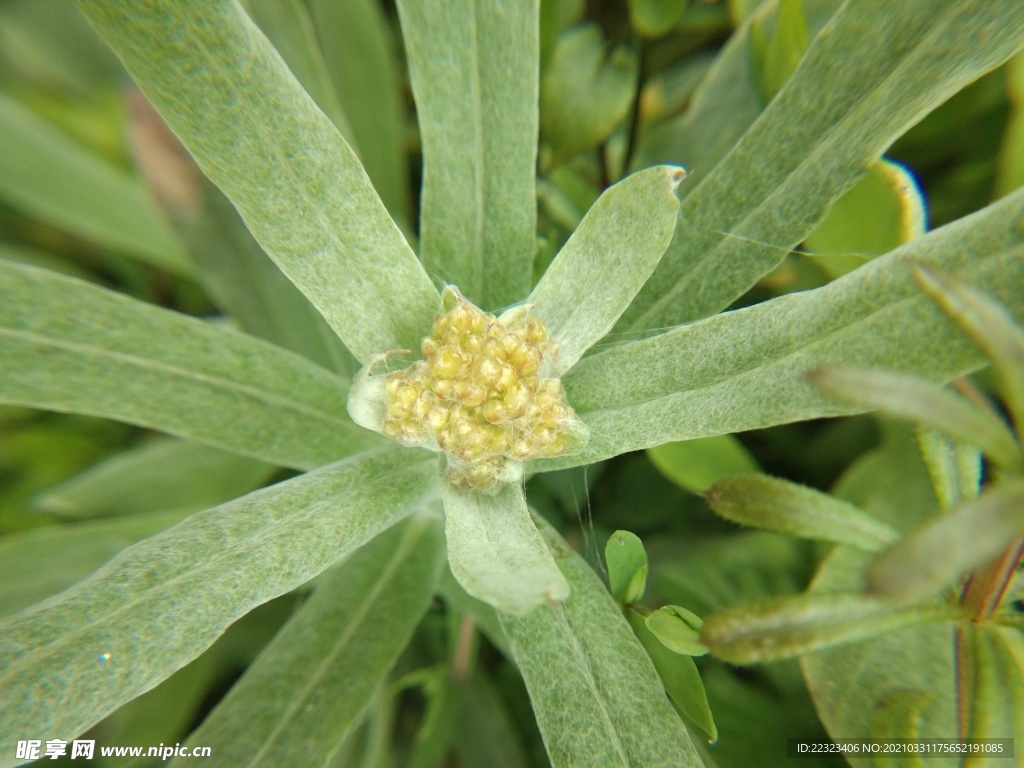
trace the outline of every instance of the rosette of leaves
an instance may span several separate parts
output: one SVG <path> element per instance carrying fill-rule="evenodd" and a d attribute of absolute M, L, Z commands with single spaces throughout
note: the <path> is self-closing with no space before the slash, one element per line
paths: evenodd
<path fill-rule="evenodd" d="M 247 487 L 258 487 L 268 465 L 301 474 L 250 494 L 239 488 L 189 496 L 189 474 L 172 489 L 177 511 L 122 533 L 137 543 L 70 589 L 4 620 L 0 650 L 0 763 L 11 764 L 19 738 L 72 738 L 200 656 L 230 625 L 265 603 L 308 584 L 312 594 L 190 740 L 212 746 L 220 764 L 324 764 L 357 748 L 352 735 L 359 722 L 387 723 L 385 680 L 437 591 L 486 629 L 522 675 L 552 765 L 700 765 L 700 759 L 648 656 L 598 577 L 557 533 L 531 519 L 521 482 L 500 472 L 492 488 L 446 482 L 447 459 L 422 446 L 400 445 L 353 422 L 346 407 L 355 369 L 395 350 L 421 350 L 443 302 L 433 275 L 490 316 L 518 305 L 542 322 L 559 350 L 547 373 L 588 436 L 557 456 L 523 451 L 524 475 L 580 465 L 671 442 L 862 410 L 822 395 L 803 374 L 826 363 L 891 368 L 943 382 L 985 362 L 918 290 L 905 264 L 927 262 L 994 294 L 1015 313 L 1024 305 L 1024 195 L 1018 194 L 884 254 L 824 287 L 720 315 L 803 240 L 908 127 L 973 80 L 1002 63 L 1024 44 L 1024 16 L 1016 0 L 809 3 L 807 51 L 769 102 L 750 78 L 750 24 L 745 22 L 701 78 L 685 113 L 649 128 L 632 152 L 602 166 L 612 185 L 559 217 L 575 229 L 552 260 L 554 237 L 538 245 L 538 113 L 542 31 L 539 3 L 486 0 L 471 5 L 414 0 L 397 3 L 423 154 L 418 227 L 412 225 L 396 47 L 377 5 L 209 0 L 78 0 L 80 8 L 202 171 L 171 149 L 152 114 L 137 100 L 133 122 L 138 158 L 178 237 L 167 242 L 159 220 L 119 215 L 145 199 L 136 180 L 97 166 L 9 99 L 0 100 L 4 198 L 75 233 L 195 278 L 247 333 L 181 315 L 44 268 L 32 256 L 0 262 L 0 402 L 115 419 L 201 444 L 212 462 L 252 460 Z M 614 136 L 540 136 L 544 145 L 610 157 Z M 50 502 L 85 511 L 84 481 L 51 494 Z M 107 476 L 156 461 L 134 455 L 95 472 Z M 561 154 L 549 178 L 569 187 L 573 170 Z M 49 551 L 73 552 L 72 531 L 48 539 Z M 481 603 L 443 579 L 446 560 L 462 585 Z M 696 170 L 678 189 L 681 164 Z M 625 79 L 611 83 L 619 106 Z M 575 124 L 551 118 L 552 133 Z M 190 444 L 167 450 L 183 461 Z"/>

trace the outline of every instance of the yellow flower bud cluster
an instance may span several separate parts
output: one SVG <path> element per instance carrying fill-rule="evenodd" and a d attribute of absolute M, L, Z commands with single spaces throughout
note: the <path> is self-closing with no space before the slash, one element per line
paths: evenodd
<path fill-rule="evenodd" d="M 449 455 L 451 482 L 481 488 L 492 487 L 499 481 L 507 462 L 557 456 L 583 446 L 586 430 L 567 401 L 560 379 L 541 377 L 542 364 L 556 354 L 557 348 L 540 319 L 521 314 L 506 323 L 479 310 L 453 291 L 455 305 L 436 316 L 431 333 L 422 342 L 423 360 L 387 376 L 385 387 L 386 416 L 380 431 L 404 445 L 436 447 Z"/>

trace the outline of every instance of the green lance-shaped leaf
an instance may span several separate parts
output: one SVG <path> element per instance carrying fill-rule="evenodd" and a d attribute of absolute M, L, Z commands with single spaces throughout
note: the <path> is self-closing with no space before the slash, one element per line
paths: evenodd
<path fill-rule="evenodd" d="M 527 301 L 546 324 L 552 337 L 560 345 L 555 366 L 558 375 L 569 370 L 589 347 L 606 335 L 651 274 L 671 240 L 679 205 L 675 192 L 685 175 L 682 167 L 660 166 L 633 174 L 610 188 L 598 199 L 547 270 Z"/>
<path fill-rule="evenodd" d="M 0 377 L 0 402 L 107 417 L 149 427 L 284 466 L 312 468 L 381 442 L 376 436 L 352 425 L 346 415 L 343 381 L 305 359 L 254 338 L 176 314 L 55 273 L 0 262 L 0 353 L 4 375 Z"/>
<path fill-rule="evenodd" d="M 177 439 L 158 439 L 108 458 L 50 489 L 36 499 L 35 505 L 43 511 L 74 519 L 127 515 L 171 509 L 197 511 L 235 498 L 263 484 L 277 470 L 271 465 L 205 445 Z"/>
<path fill-rule="evenodd" d="M 222 765 L 272 766 L 324 764 L 348 735 L 373 696 L 379 682 L 388 674 L 429 604 L 444 557 L 443 533 L 438 520 L 416 517 L 366 544 L 317 582 L 312 596 L 278 634 L 197 731 L 190 735 L 191 742 L 210 745 Z M 188 762 L 184 758 L 171 766 Z"/>
<path fill-rule="evenodd" d="M 870 593 L 912 600 L 930 595 L 951 584 L 965 572 L 993 558 L 1024 532 L 1024 481 L 1012 480 L 991 487 L 975 499 L 964 503 L 917 529 L 880 556 L 868 570 L 868 588 Z"/>
<path fill-rule="evenodd" d="M 765 427 L 786 422 L 857 412 L 816 390 L 805 378 L 806 372 L 826 364 L 880 368 L 911 373 L 936 381 L 948 380 L 983 365 L 984 356 L 921 291 L 911 274 L 911 264 L 925 261 L 992 294 L 1016 313 L 1024 304 L 1024 191 L 1016 193 L 976 214 L 932 232 L 819 289 L 789 295 L 665 332 L 645 340 L 625 342 L 584 358 L 564 378 L 568 400 L 591 431 L 587 447 L 576 456 L 535 462 L 534 468 L 540 471 L 589 463 L 618 454 L 670 442 Z"/>
<path fill-rule="evenodd" d="M 709 316 L 729 305 L 782 260 L 787 250 L 801 241 L 825 215 L 830 204 L 855 184 L 891 143 L 928 112 L 1020 48 L 1024 37 L 1024 19 L 1015 0 L 962 0 L 938 4 L 928 0 L 846 2 L 813 40 L 797 71 L 737 144 L 683 199 L 674 243 L 619 325 L 622 331 L 660 328 Z M 689 165 L 686 153 L 670 158 Z"/>
<path fill-rule="evenodd" d="M 605 547 L 605 558 L 608 570 L 609 585 L 611 594 L 620 605 L 630 605 L 640 600 L 645 592 L 648 569 L 648 558 L 642 542 L 636 535 L 628 531 L 620 530 L 612 534 Z"/>
<path fill-rule="evenodd" d="M 79 7 L 118 54 L 139 85 L 202 168 L 237 207 L 256 238 L 285 274 L 302 290 L 361 362 L 388 349 L 416 347 L 430 323 L 438 300 L 437 292 L 380 200 L 351 148 L 296 80 L 273 47 L 237 3 L 226 0 L 202 0 L 185 4 L 164 0 L 80 0 Z"/>
<path fill-rule="evenodd" d="M 717 481 L 730 475 L 756 472 L 760 469 L 756 461 L 737 438 L 732 435 L 720 435 L 711 437 L 667 444 L 648 449 L 647 454 L 651 461 L 666 477 L 685 490 L 700 494 Z"/>
<path fill-rule="evenodd" d="M 6 715 L 0 725 L 0 766 L 14 765 L 15 742 L 28 733 L 47 733 L 56 738 L 71 739 L 126 702 L 149 689 L 205 650 L 229 625 L 255 607 L 301 585 L 421 505 L 437 486 L 434 458 L 412 459 L 408 451 L 390 449 L 363 454 L 195 515 L 170 530 L 127 549 L 101 571 L 60 596 L 0 624 L 0 706 Z"/>
<path fill-rule="evenodd" d="M 112 248 L 156 266 L 181 274 L 190 274 L 190 266 L 180 246 L 161 221 L 142 184 L 89 153 L 55 128 L 6 95 L 0 94 L 0 197 L 10 204 L 51 224 L 103 246 Z"/>
<path fill-rule="evenodd" d="M 893 528 L 847 502 L 808 487 L 764 475 L 740 475 L 719 480 L 706 493 L 708 501 L 714 511 L 732 521 L 794 536 L 851 545 L 870 551 L 878 551 L 894 541 L 898 535 Z"/>
<path fill-rule="evenodd" d="M 1024 330 L 1003 305 L 982 291 L 952 279 L 922 264 L 914 273 L 922 287 L 989 357 L 1001 383 L 1001 392 L 1020 432 L 1024 433 Z"/>
<path fill-rule="evenodd" d="M 409 62 L 424 155 L 421 227 L 421 254 L 426 270 L 457 286 L 474 303 L 494 311 L 521 299 L 529 291 L 536 240 L 536 194 L 535 185 L 538 121 L 539 3 L 535 0 L 474 0 L 468 4 L 428 0 L 402 0 L 398 5 Z"/>
<path fill-rule="evenodd" d="M 703 730 L 712 742 L 717 740 L 718 733 L 699 672 L 692 657 L 669 650 L 653 632 L 642 616 L 627 609 L 625 616 L 633 631 L 651 660 L 669 697 L 681 713 Z"/>
<path fill-rule="evenodd" d="M 555 533 L 545 526 L 543 535 L 573 588 L 567 602 L 541 606 L 524 618 L 499 615 L 514 657 L 527 685 L 535 713 L 553 768 L 576 766 L 605 766 L 623 768 L 646 766 L 700 767 L 701 763 L 681 722 L 671 707 L 652 664 L 601 581 L 588 565 Z"/>
<path fill-rule="evenodd" d="M 1024 469 L 1024 458 L 1012 432 L 993 411 L 981 408 L 957 393 L 913 376 L 884 371 L 829 367 L 813 371 L 810 380 L 824 392 L 840 400 L 870 409 L 879 409 L 890 415 L 911 420 L 940 431 L 957 441 L 977 445 L 985 455 L 1005 469 Z"/>
<path fill-rule="evenodd" d="M 442 477 L 442 493 L 445 511 L 445 530 L 452 573 L 469 594 L 508 614 L 525 615 L 543 602 L 564 600 L 569 595 L 569 586 L 549 552 L 529 514 L 521 485 L 514 483 L 503 484 L 493 493 L 456 486 Z"/>
<path fill-rule="evenodd" d="M 728 609 L 712 615 L 705 622 L 700 639 L 715 656 L 734 664 L 751 664 L 795 657 L 841 644 L 865 640 L 889 632 L 919 624 L 943 621 L 955 615 L 955 607 L 938 604 L 905 608 L 899 608 L 884 600 L 856 595 L 827 594 L 823 595 L 804 595 L 758 604 Z"/>
<path fill-rule="evenodd" d="M 572 27 L 559 36 L 553 55 L 541 83 L 541 131 L 552 150 L 554 164 L 560 163 L 579 152 L 594 148 L 607 139 L 626 116 L 633 103 L 639 66 L 636 54 L 623 44 L 609 54 L 600 27 L 594 23 Z"/>
<path fill-rule="evenodd" d="M 7 616 L 60 592 L 76 583 L 101 566 L 130 544 L 159 532 L 178 522 L 193 510 L 177 509 L 154 514 L 145 514 L 66 525 L 51 525 L 0 536 L 0 616 Z"/>

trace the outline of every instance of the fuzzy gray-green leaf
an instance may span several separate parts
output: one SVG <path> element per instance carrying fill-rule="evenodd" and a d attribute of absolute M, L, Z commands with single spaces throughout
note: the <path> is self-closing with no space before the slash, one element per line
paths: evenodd
<path fill-rule="evenodd" d="M 0 197 L 9 204 L 69 232 L 106 247 L 113 248 L 157 266 L 179 274 L 188 274 L 192 271 L 183 251 L 160 218 L 141 184 L 76 144 L 57 129 L 6 95 L 0 92 Z"/>
<path fill-rule="evenodd" d="M 262 603 L 298 587 L 418 507 L 436 486 L 434 458 L 411 460 L 408 451 L 390 449 L 363 454 L 192 516 L 178 526 L 129 548 L 94 576 L 33 610 L 13 616 L 0 626 L 5 641 L 0 649 L 0 708 L 6 713 L 0 727 L 0 766 L 14 765 L 15 741 L 30 733 L 46 733 L 65 740 L 77 735 L 129 700 L 146 691 L 205 650 L 233 622 Z M 52 707 L 52 692 L 60 688 L 62 706 Z"/>
<path fill-rule="evenodd" d="M 940 604 L 903 608 L 899 608 L 883 600 L 857 595 L 826 594 L 822 595 L 803 595 L 760 604 L 731 608 L 712 615 L 705 622 L 700 639 L 717 657 L 734 664 L 750 664 L 795 657 L 841 644 L 864 640 L 918 624 L 940 622 L 955 616 L 955 609 Z"/>
<path fill-rule="evenodd" d="M 375 435 L 358 428 L 347 418 L 343 381 L 305 359 L 257 339 L 152 306 L 56 273 L 0 262 L 0 359 L 4 363 L 0 382 L 0 402 L 107 417 L 152 428 L 284 466 L 309 469 L 381 442 Z"/>
<path fill-rule="evenodd" d="M 998 302 L 969 285 L 959 283 L 926 268 L 921 268 L 917 273 L 917 278 L 925 290 L 989 357 L 1002 383 L 1001 392 L 1020 432 L 1024 434 L 1024 329 Z"/>
<path fill-rule="evenodd" d="M 360 362 L 394 348 L 415 348 L 428 328 L 436 309 L 438 294 L 373 188 L 357 158 L 334 125 L 305 92 L 275 50 L 237 3 L 220 0 L 199 0 L 185 4 L 164 0 L 80 0 L 78 6 L 120 57 L 138 83 L 205 172 L 233 202 L 260 244 L 319 310 Z"/>
<path fill-rule="evenodd" d="M 421 254 L 426 270 L 455 285 L 473 302 L 493 312 L 520 299 L 529 291 L 536 235 L 536 199 L 535 184 L 538 120 L 538 69 L 539 53 L 538 0 L 472 0 L 466 4 L 436 0 L 401 0 L 398 4 L 409 62 L 424 155 L 421 228 Z"/>
<path fill-rule="evenodd" d="M 675 192 L 686 173 L 681 167 L 659 166 L 630 175 L 602 194 L 549 267 L 527 301 L 547 326 L 551 336 L 559 345 L 555 366 L 558 375 L 569 370 L 589 348 L 608 333 L 656 267 L 671 239 L 679 207 Z"/>
<path fill-rule="evenodd" d="M 914 376 L 878 370 L 826 367 L 810 373 L 810 380 L 824 392 L 842 401 L 869 409 L 878 409 L 892 416 L 907 419 L 942 432 L 957 441 L 975 445 L 995 463 L 1004 468 L 1024 469 L 1024 458 L 1012 432 L 993 411 L 981 408 L 955 392 Z"/>
<path fill-rule="evenodd" d="M 985 356 L 921 291 L 911 274 L 914 263 L 925 261 L 991 294 L 1016 314 L 1024 309 L 1024 193 L 1020 191 L 977 213 L 930 233 L 821 288 L 785 296 L 662 333 L 649 339 L 626 342 L 583 359 L 564 378 L 568 400 L 591 431 L 588 446 L 577 456 L 534 463 L 536 469 L 572 466 L 667 442 L 760 428 L 791 421 L 855 412 L 815 390 L 805 378 L 806 372 L 823 365 L 867 366 L 910 373 L 935 381 L 946 381 L 983 365 Z"/>
<path fill-rule="evenodd" d="M 619 324 L 622 331 L 657 328 L 706 317 L 728 306 L 766 273 L 823 218 L 830 204 L 857 182 L 889 145 L 922 117 L 974 79 L 1003 62 L 1024 43 L 1024 17 L 1016 0 L 962 0 L 938 4 L 928 0 L 861 0 L 845 3 L 813 41 L 796 72 L 739 142 L 683 200 L 675 240 L 649 282 Z M 684 154 L 670 159 L 689 165 L 689 158 Z"/>
<path fill-rule="evenodd" d="M 219 761 L 224 765 L 272 766 L 323 764 L 355 726 L 381 679 L 388 674 L 430 602 L 444 558 L 443 536 L 439 520 L 414 518 L 367 543 L 317 582 L 312 596 L 280 632 L 190 739 L 193 743 L 211 745 Z M 189 760 L 181 759 L 171 765 L 185 765 Z"/>
<path fill-rule="evenodd" d="M 650 766 L 697 768 L 702 765 L 683 725 L 671 707 L 650 660 L 597 575 L 557 534 L 545 527 L 544 536 L 573 588 L 566 603 L 541 606 L 523 619 L 500 615 L 514 657 L 523 675 L 553 768 L 600 766 L 611 768 L 643 768 Z"/>
<path fill-rule="evenodd" d="M 443 479 L 442 483 L 449 557 L 452 573 L 469 594 L 509 614 L 524 615 L 546 601 L 564 600 L 569 593 L 569 586 L 547 549 L 530 516 L 521 485 L 516 483 L 502 484 L 494 493 L 459 487 Z"/>
<path fill-rule="evenodd" d="M 739 475 L 720 480 L 707 491 L 708 502 L 717 513 L 734 522 L 800 537 L 847 544 L 871 551 L 880 550 L 897 538 L 896 530 L 846 502 L 808 487 L 764 475 Z"/>

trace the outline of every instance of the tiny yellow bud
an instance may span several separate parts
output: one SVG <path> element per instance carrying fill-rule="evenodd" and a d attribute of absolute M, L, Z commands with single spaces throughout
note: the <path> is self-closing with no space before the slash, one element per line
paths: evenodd
<path fill-rule="evenodd" d="M 493 357 L 480 354 L 476 359 L 472 373 L 477 382 L 488 388 L 495 387 L 501 379 L 503 372 L 503 367 L 501 363 Z"/>
<path fill-rule="evenodd" d="M 428 365 L 432 373 L 439 379 L 451 379 L 457 375 L 463 364 L 462 356 L 457 348 L 450 346 L 442 346 L 428 359 Z"/>
<path fill-rule="evenodd" d="M 488 399 L 483 407 L 483 416 L 489 423 L 498 424 L 508 420 L 510 417 L 507 412 L 503 401 L 496 399 Z"/>
<path fill-rule="evenodd" d="M 468 380 L 460 380 L 455 382 L 454 391 L 455 397 L 468 406 L 479 406 L 487 399 L 487 391 L 486 387 L 479 383 Z"/>

